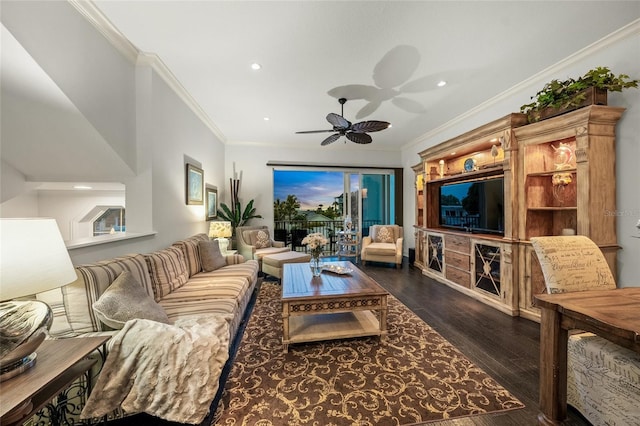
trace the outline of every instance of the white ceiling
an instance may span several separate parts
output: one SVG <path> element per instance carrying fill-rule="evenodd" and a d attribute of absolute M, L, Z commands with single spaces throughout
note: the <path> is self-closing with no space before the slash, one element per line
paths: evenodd
<path fill-rule="evenodd" d="M 248 142 L 316 146 L 329 134 L 295 135 L 300 130 L 332 129 L 325 119 L 328 112 L 340 113 L 338 98 L 346 97 L 345 117 L 353 122 L 368 119 L 390 121 L 394 127 L 374 134 L 370 149 L 398 149 L 432 129 L 506 90 L 637 18 L 640 14 L 640 2 L 568 1 L 541 2 L 537 1 L 279 1 L 98 1 L 94 2 L 117 28 L 140 50 L 157 54 L 223 133 L 229 143 Z M 249 69 L 254 61 L 264 67 L 258 72 Z M 435 86 L 440 79 L 449 82 L 443 89 Z"/>
<path fill-rule="evenodd" d="M 328 134 L 296 135 L 296 131 L 332 128 L 325 118 L 328 112 L 341 113 L 337 99 L 346 96 L 345 117 L 353 122 L 364 120 L 389 120 L 394 127 L 372 135 L 373 143 L 356 149 L 397 150 L 418 140 L 421 136 L 640 17 L 640 1 L 501 1 L 280 1 L 142 1 L 98 0 L 93 3 L 130 42 L 143 52 L 157 54 L 220 131 L 226 144 L 253 143 L 316 148 Z M 25 57 L 3 27 L 2 48 L 2 110 L 20 112 L 39 95 L 49 117 L 52 108 L 81 122 L 82 115 L 46 75 Z M 3 141 L 2 158 L 18 164 L 39 145 L 47 147 L 42 133 L 30 132 L 27 143 L 13 139 L 9 142 L 23 147 L 13 149 Z M 56 179 L 54 170 L 44 161 L 40 164 L 17 166 L 30 178 Z M 105 180 L 99 166 L 93 170 L 79 170 L 75 177 L 68 174 L 59 180 Z M 87 124 L 72 128 L 99 146 L 101 137 Z M 131 172 L 121 160 L 100 162 L 109 168 L 114 161 L 120 175 Z M 60 157 L 81 151 L 80 147 L 61 147 Z M 103 149 L 100 155 L 106 159 L 116 154 Z M 256 61 L 263 69 L 254 72 L 249 66 Z M 442 79 L 449 83 L 440 89 L 435 84 Z M 33 122 L 39 122 L 33 107 L 30 112 Z M 326 149 L 343 144 L 343 138 Z"/>

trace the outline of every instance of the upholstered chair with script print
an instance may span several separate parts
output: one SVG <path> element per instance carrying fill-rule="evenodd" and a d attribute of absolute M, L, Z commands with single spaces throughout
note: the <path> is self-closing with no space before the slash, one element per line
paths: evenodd
<path fill-rule="evenodd" d="M 594 425 L 640 425 L 640 354 L 617 345 L 612 342 L 594 334 L 572 329 L 568 342 L 567 353 L 567 402 L 575 408 Z M 535 250 L 541 265 L 548 293 L 556 293 L 616 289 L 616 284 L 607 262 L 599 247 L 591 240 L 584 236 L 551 236 L 530 238 L 532 245 Z"/>

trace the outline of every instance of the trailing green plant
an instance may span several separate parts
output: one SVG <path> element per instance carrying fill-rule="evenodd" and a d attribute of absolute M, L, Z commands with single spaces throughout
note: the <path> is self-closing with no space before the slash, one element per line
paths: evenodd
<path fill-rule="evenodd" d="M 625 74 L 614 75 L 608 67 L 598 67 L 589 71 L 583 76 L 576 79 L 570 78 L 566 80 L 562 81 L 555 79 L 545 85 L 536 95 L 531 97 L 535 101 L 521 106 L 520 110 L 522 113 L 531 114 L 548 107 L 553 108 L 563 109 L 580 106 L 585 101 L 586 97 L 585 89 L 592 87 L 613 92 L 620 92 L 624 89 L 629 88 L 637 88 L 640 80 L 630 80 L 629 76 Z"/>
<path fill-rule="evenodd" d="M 250 200 L 243 210 L 240 201 L 236 201 L 234 209 L 228 207 L 225 203 L 221 203 L 217 212 L 219 217 L 230 222 L 233 230 L 235 232 L 236 227 L 245 225 L 250 220 L 256 218 L 262 218 L 262 215 L 255 214 L 256 210 L 253 206 L 255 200 Z"/>

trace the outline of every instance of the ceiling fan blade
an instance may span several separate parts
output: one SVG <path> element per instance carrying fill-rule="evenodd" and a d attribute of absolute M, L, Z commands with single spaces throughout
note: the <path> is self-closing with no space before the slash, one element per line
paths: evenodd
<path fill-rule="evenodd" d="M 384 130 L 391 126 L 391 124 L 387 122 L 381 121 L 372 120 L 370 121 L 365 121 L 353 124 L 351 128 L 352 131 L 360 133 L 371 132 L 375 132 L 379 131 Z"/>
<path fill-rule="evenodd" d="M 305 134 L 318 133 L 333 132 L 336 130 L 330 129 L 328 130 L 318 130 L 304 131 L 300 131 L 294 132 L 297 134 Z"/>
<path fill-rule="evenodd" d="M 334 142 L 338 139 L 339 139 L 341 135 L 340 136 L 339 132 L 328 137 L 324 140 L 321 143 L 322 146 L 325 146 L 330 144 Z"/>
<path fill-rule="evenodd" d="M 359 144 L 368 144 L 372 142 L 372 137 L 365 133 L 349 132 L 346 135 L 347 138 L 353 142 Z"/>
<path fill-rule="evenodd" d="M 351 125 L 351 123 L 343 117 L 340 115 L 333 113 L 329 113 L 326 118 L 328 122 L 332 124 L 334 126 L 334 130 L 343 129 L 349 129 Z"/>

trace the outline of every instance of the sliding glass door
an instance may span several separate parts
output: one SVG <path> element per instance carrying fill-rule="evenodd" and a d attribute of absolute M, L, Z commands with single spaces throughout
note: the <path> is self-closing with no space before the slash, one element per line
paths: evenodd
<path fill-rule="evenodd" d="M 343 210 L 345 212 L 349 212 L 352 220 L 354 229 L 361 232 L 361 236 L 368 236 L 369 226 L 377 224 L 393 224 L 395 216 L 394 206 L 395 204 L 394 175 L 386 173 L 345 173 L 345 190 L 343 199 L 347 200 L 347 204 Z"/>
<path fill-rule="evenodd" d="M 295 250 L 305 250 L 299 243 L 307 233 L 320 232 L 331 241 L 330 251 L 334 250 L 335 243 L 347 217 L 351 218 L 352 230 L 363 236 L 369 235 L 369 226 L 376 224 L 391 224 L 396 222 L 396 208 L 397 198 L 395 181 L 397 177 L 393 170 L 369 170 L 363 171 L 328 168 L 320 168 L 296 169 L 287 167 L 282 169 L 274 168 L 274 233 L 278 241 L 286 241 Z"/>

